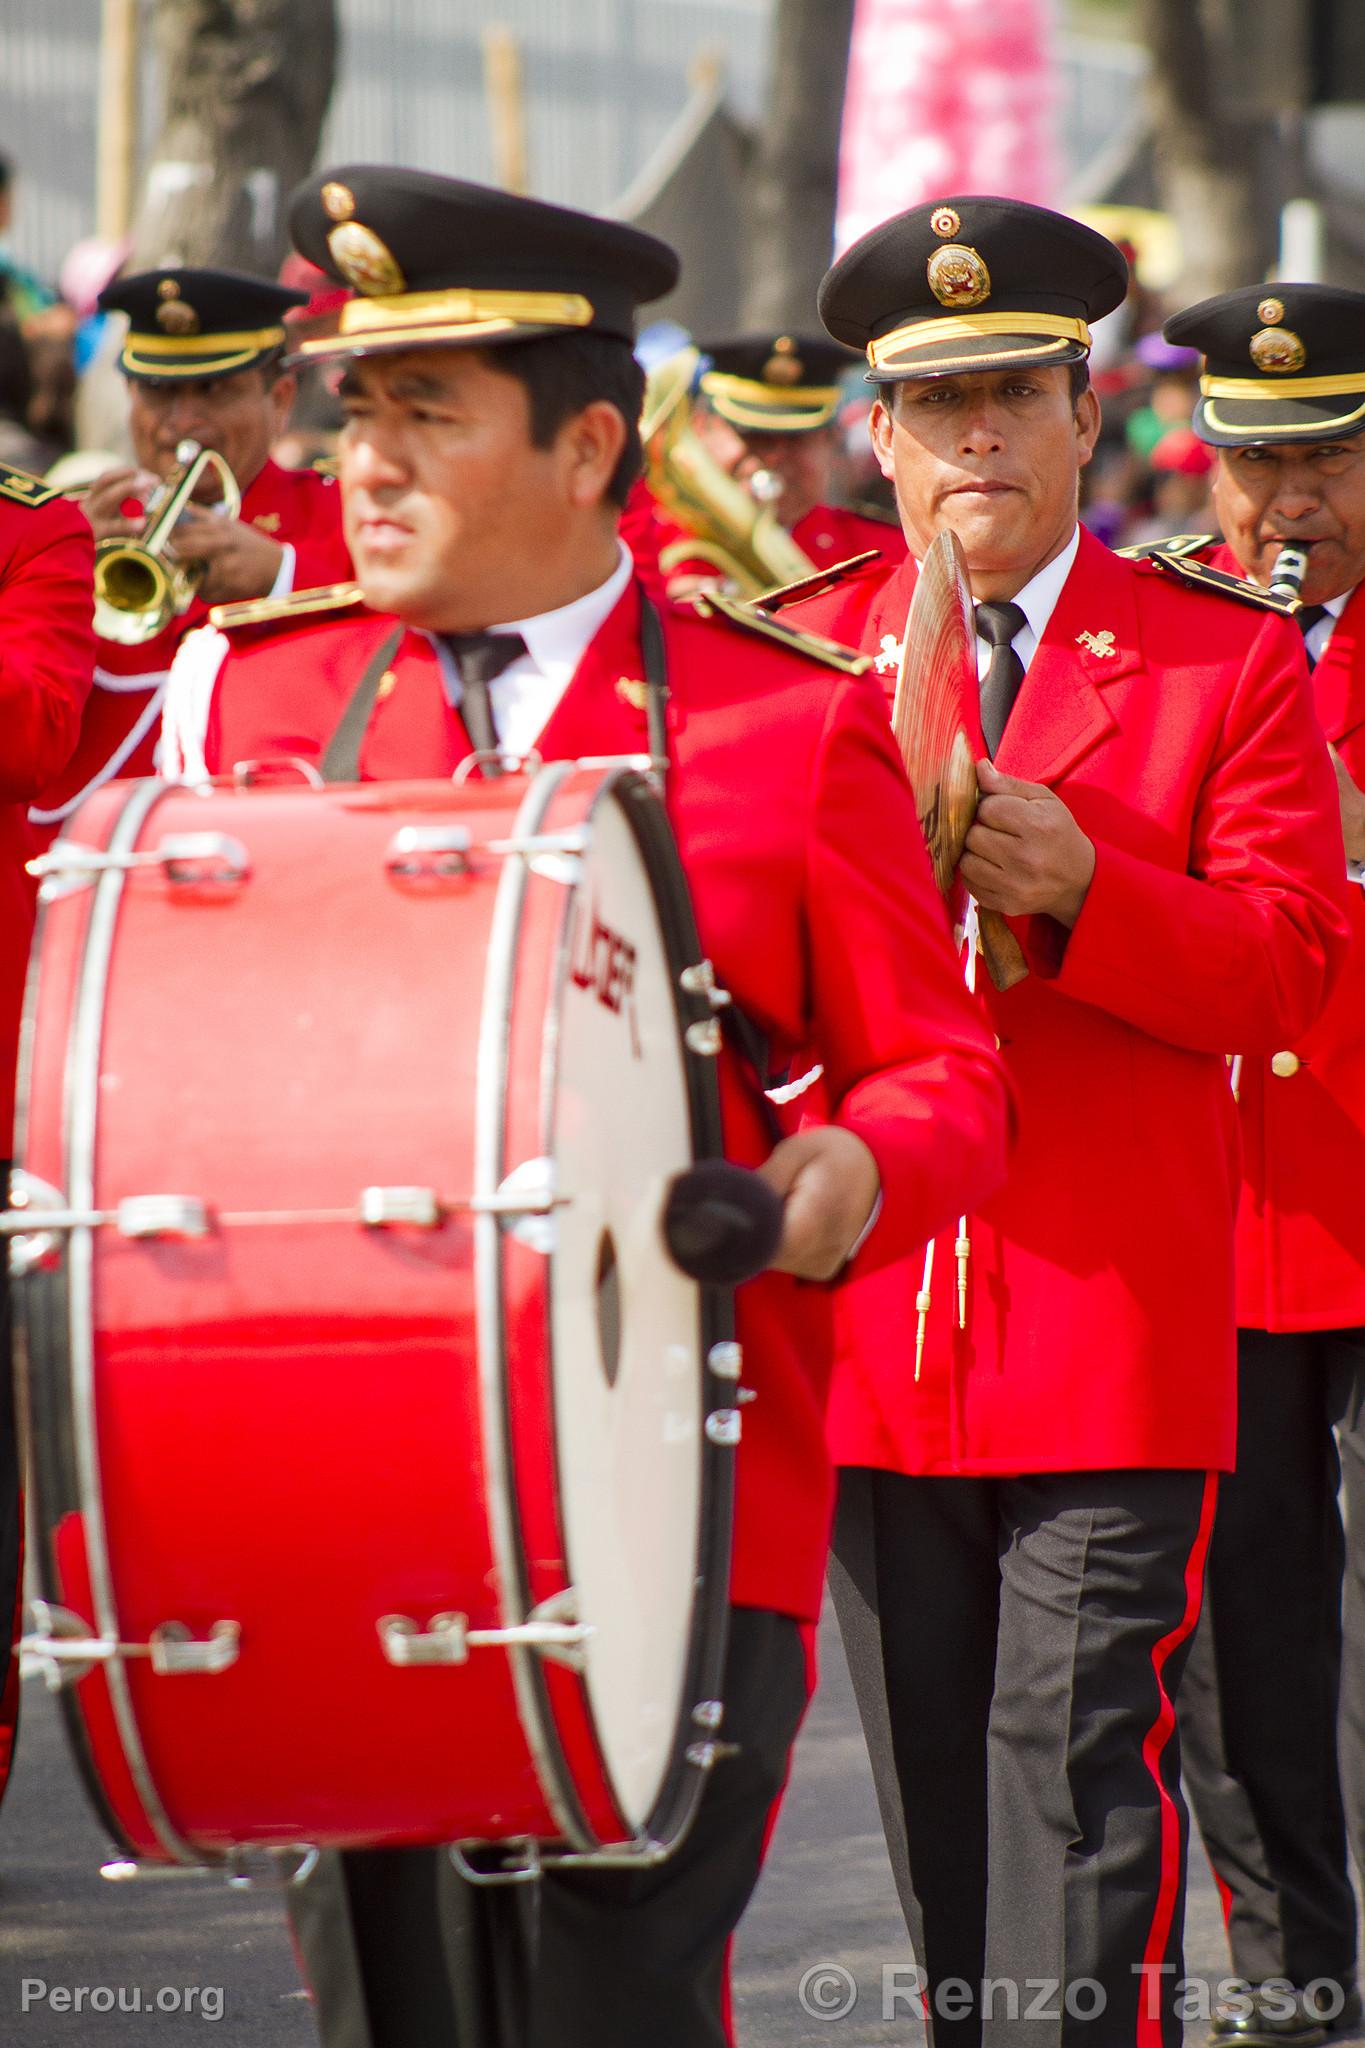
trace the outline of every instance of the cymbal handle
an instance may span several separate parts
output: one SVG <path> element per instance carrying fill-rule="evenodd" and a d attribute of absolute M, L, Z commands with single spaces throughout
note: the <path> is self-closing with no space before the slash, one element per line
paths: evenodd
<path fill-rule="evenodd" d="M 1002 913 L 978 907 L 980 950 L 997 991 L 1004 992 L 1026 977 L 1029 971 L 1022 948 Z"/>

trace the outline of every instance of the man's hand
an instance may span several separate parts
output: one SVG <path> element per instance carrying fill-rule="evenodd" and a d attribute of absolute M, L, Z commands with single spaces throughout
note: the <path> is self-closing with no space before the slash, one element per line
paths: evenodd
<path fill-rule="evenodd" d="M 976 764 L 981 799 L 974 823 L 968 833 L 959 873 L 981 907 L 1011 915 L 1049 914 L 1068 928 L 1076 924 L 1096 866 L 1094 848 L 1061 800 L 1050 789 L 1001 774 L 988 759 Z"/>
<path fill-rule="evenodd" d="M 1352 778 L 1336 748 L 1328 746 L 1337 779 L 1344 842 L 1347 859 L 1353 862 L 1365 862 L 1365 794 Z"/>
<path fill-rule="evenodd" d="M 175 527 L 172 552 L 179 562 L 202 561 L 209 564 L 198 591 L 206 602 L 214 604 L 264 596 L 271 592 L 283 557 L 283 545 L 259 530 L 214 509 L 191 505 Z"/>
<path fill-rule="evenodd" d="M 93 529 L 96 541 L 114 537 L 133 537 L 141 533 L 146 523 L 145 503 L 159 481 L 151 472 L 121 465 L 104 473 L 92 483 L 77 501 Z"/>
<path fill-rule="evenodd" d="M 771 1269 L 818 1281 L 830 1280 L 840 1271 L 872 1212 L 881 1186 L 874 1154 L 859 1137 L 837 1125 L 815 1126 L 780 1142 L 758 1173 L 785 1201 L 783 1232 Z"/>

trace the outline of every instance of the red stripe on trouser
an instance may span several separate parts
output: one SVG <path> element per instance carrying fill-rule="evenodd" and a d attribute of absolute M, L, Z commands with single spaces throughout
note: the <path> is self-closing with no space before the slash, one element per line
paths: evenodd
<path fill-rule="evenodd" d="M 733 2009 L 731 1977 L 735 1937 L 733 1931 L 725 1949 L 721 1990 L 721 2018 L 730 2048 L 737 2048 L 733 2020 Z M 815 1691 L 817 1680 L 817 1624 L 803 1622 L 798 1625 L 806 1662 L 807 1709 Z M 765 1862 L 790 1778 L 791 1754 L 781 1790 L 769 1809 L 761 1853 L 761 1863 Z"/>
<path fill-rule="evenodd" d="M 1157 1786 L 1161 1815 L 1160 1879 L 1151 1927 L 1145 1949 L 1136 2048 L 1162 2048 L 1162 1998 L 1167 1987 L 1159 1972 L 1169 1943 L 1180 1880 L 1180 1828 L 1176 1804 L 1161 1775 L 1161 1759 L 1176 1724 L 1173 1705 L 1164 1685 L 1164 1668 L 1171 1652 L 1185 1642 L 1196 1626 L 1202 1603 L 1205 1566 L 1217 1500 L 1217 1473 L 1207 1473 L 1198 1528 L 1185 1571 L 1185 1608 L 1180 1622 L 1153 1648 L 1152 1661 L 1160 1702 L 1157 1717 L 1143 1744 L 1143 1758 Z"/>
<path fill-rule="evenodd" d="M 21 1635 L 24 1574 L 24 1509 L 22 1493 L 18 1502 L 19 1534 L 14 1606 L 9 1644 L 0 1644 L 0 1650 L 5 1654 L 7 1667 L 0 1693 L 0 1801 L 4 1798 L 13 1762 L 20 1702 L 20 1660 L 13 1650 Z"/>

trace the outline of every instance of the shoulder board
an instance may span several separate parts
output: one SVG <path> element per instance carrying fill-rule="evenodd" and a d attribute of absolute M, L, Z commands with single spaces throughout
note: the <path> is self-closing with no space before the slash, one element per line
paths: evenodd
<path fill-rule="evenodd" d="M 1159 549 L 1144 558 L 1149 564 L 1188 586 L 1219 594 L 1252 606 L 1268 610 L 1291 619 L 1300 608 L 1298 599 L 1275 594 L 1250 581 L 1210 567 L 1198 559 L 1177 557 Z"/>
<path fill-rule="evenodd" d="M 856 571 L 871 564 L 884 562 L 884 557 L 875 549 L 868 549 L 806 577 L 763 593 L 750 601 L 752 608 L 763 613 L 775 612 L 786 604 L 814 595 L 834 585 Z"/>
<path fill-rule="evenodd" d="M 1217 545 L 1217 536 L 1210 534 L 1180 534 L 1157 541 L 1143 543 L 1114 550 L 1120 557 L 1126 559 L 1146 559 L 1158 554 L 1165 554 L 1180 559 L 1198 555 Z"/>
<path fill-rule="evenodd" d="M 692 610 L 703 619 L 718 615 L 741 629 L 760 636 L 826 668 L 860 676 L 872 665 L 873 657 L 852 650 L 822 636 L 796 629 L 748 606 L 714 593 L 708 593 L 692 599 Z"/>
<path fill-rule="evenodd" d="M 359 584 L 349 582 L 296 591 L 276 598 L 264 598 L 227 603 L 213 607 L 209 614 L 209 624 L 221 629 L 289 619 L 364 604 L 363 595 Z"/>
<path fill-rule="evenodd" d="M 901 531 L 901 524 L 899 515 L 895 509 L 872 501 L 857 501 L 848 505 L 846 509 L 851 513 L 871 523 L 882 525 Z"/>
<path fill-rule="evenodd" d="M 336 482 L 340 468 L 338 458 L 334 456 L 321 456 L 314 459 L 308 466 L 312 472 L 331 482 Z"/>
<path fill-rule="evenodd" d="M 48 484 L 42 479 L 20 469 L 0 462 L 0 497 L 35 507 L 45 504 L 63 496 L 62 490 Z"/>

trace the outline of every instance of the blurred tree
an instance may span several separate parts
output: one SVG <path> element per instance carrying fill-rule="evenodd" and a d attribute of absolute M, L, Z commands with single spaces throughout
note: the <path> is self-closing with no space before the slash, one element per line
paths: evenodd
<path fill-rule="evenodd" d="M 154 0 L 154 31 L 163 96 L 158 136 L 147 171 L 134 232 L 134 268 L 170 262 L 216 265 L 274 276 L 288 245 L 285 208 L 290 189 L 312 169 L 333 84 L 338 39 L 335 0 Z"/>
<path fill-rule="evenodd" d="M 765 115 L 747 177 L 746 208 L 749 257 L 741 320 L 744 329 L 809 329 L 816 324 L 815 290 L 831 260 L 837 195 L 839 140 L 855 0 L 777 0 L 774 17 L 772 77 Z"/>

